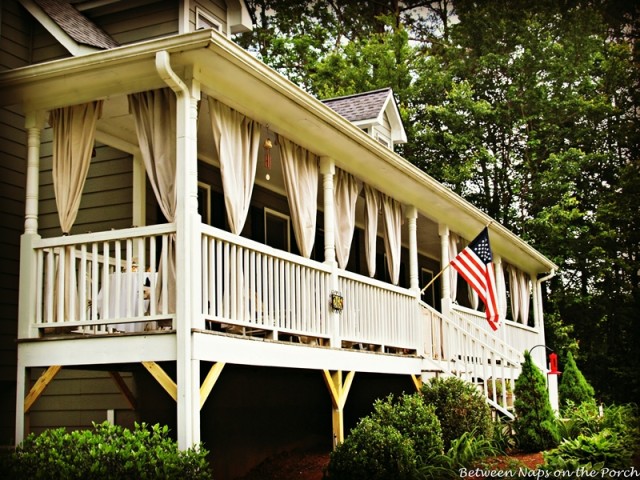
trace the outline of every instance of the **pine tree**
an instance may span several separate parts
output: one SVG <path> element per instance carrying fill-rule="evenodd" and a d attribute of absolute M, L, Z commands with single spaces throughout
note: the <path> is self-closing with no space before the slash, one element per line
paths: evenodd
<path fill-rule="evenodd" d="M 566 407 L 570 401 L 575 405 L 579 405 L 584 402 L 593 400 L 595 392 L 593 388 L 585 378 L 576 364 L 572 354 L 568 351 L 559 389 L 559 393 L 561 404 Z"/>
<path fill-rule="evenodd" d="M 515 426 L 516 436 L 520 449 L 527 452 L 536 452 L 545 450 L 555 447 L 560 440 L 553 412 L 549 400 L 544 377 L 541 371 L 534 365 L 529 352 L 525 351 L 525 360 L 522 367 L 522 371 L 515 383 L 515 409 L 516 415 Z"/>

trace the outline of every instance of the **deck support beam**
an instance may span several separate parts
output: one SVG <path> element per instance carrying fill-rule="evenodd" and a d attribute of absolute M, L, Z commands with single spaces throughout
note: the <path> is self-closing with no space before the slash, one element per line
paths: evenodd
<path fill-rule="evenodd" d="M 212 366 L 202 384 L 200 388 L 200 409 L 201 409 L 209 396 L 215 384 L 219 378 L 223 369 L 226 364 L 225 362 L 215 362 Z"/>
<path fill-rule="evenodd" d="M 109 373 L 113 380 L 116 384 L 118 388 L 125 397 L 130 406 L 135 411 L 137 407 L 137 402 L 133 393 L 129 388 L 122 377 L 119 372 L 115 371 L 110 371 Z"/>
<path fill-rule="evenodd" d="M 171 378 L 156 362 L 142 362 L 142 364 L 149 372 L 158 382 L 169 395 L 175 400 L 177 400 L 177 386 L 175 382 Z"/>
<path fill-rule="evenodd" d="M 30 409 L 46 388 L 62 368 L 60 365 L 55 365 L 47 368 L 38 379 L 24 399 L 24 413 L 28 413 Z"/>
<path fill-rule="evenodd" d="M 344 441 L 344 406 L 355 375 L 354 371 L 348 372 L 343 384 L 343 379 L 342 371 L 335 371 L 323 370 L 323 376 L 331 397 L 333 410 L 332 415 L 334 447 Z"/>
<path fill-rule="evenodd" d="M 422 377 L 418 375 L 412 374 L 411 377 L 413 383 L 417 391 L 417 392 L 421 392 L 422 386 L 423 386 L 423 382 Z"/>

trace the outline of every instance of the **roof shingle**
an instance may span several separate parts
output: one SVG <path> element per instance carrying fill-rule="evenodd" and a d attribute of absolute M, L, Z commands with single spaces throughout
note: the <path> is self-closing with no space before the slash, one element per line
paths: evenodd
<path fill-rule="evenodd" d="M 379 90 L 341 97 L 323 100 L 324 103 L 346 119 L 352 122 L 376 119 L 383 108 L 391 90 L 390 88 L 385 88 Z"/>
<path fill-rule="evenodd" d="M 77 43 L 99 48 L 108 49 L 118 47 L 120 44 L 87 18 L 70 4 L 60 0 L 35 0 L 45 13 Z"/>

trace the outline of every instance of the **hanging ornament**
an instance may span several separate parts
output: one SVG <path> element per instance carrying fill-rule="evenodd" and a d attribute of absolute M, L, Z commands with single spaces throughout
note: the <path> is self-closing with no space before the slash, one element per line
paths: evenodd
<path fill-rule="evenodd" d="M 271 169 L 272 160 L 271 153 L 271 149 L 273 146 L 272 141 L 268 138 L 266 138 L 263 146 L 264 148 L 264 157 L 265 167 L 267 170 Z"/>

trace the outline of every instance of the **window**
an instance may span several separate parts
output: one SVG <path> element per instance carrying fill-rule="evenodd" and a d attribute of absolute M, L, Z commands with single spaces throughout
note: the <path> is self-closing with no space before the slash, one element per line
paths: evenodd
<path fill-rule="evenodd" d="M 198 182 L 198 212 L 201 217 L 201 221 L 207 224 L 211 225 L 211 186 L 202 182 Z"/>
<path fill-rule="evenodd" d="M 264 211 L 265 239 L 265 243 L 271 247 L 286 251 L 290 251 L 290 220 L 289 216 L 267 208 L 265 208 Z"/>
<path fill-rule="evenodd" d="M 196 30 L 211 28 L 221 32 L 221 24 L 211 16 L 201 9 L 196 6 Z"/>
<path fill-rule="evenodd" d="M 389 148 L 391 148 L 391 143 L 390 139 L 386 136 L 378 132 L 376 132 L 375 137 L 376 140 L 383 145 Z"/>

